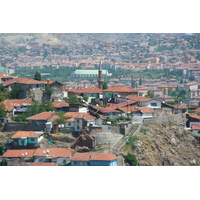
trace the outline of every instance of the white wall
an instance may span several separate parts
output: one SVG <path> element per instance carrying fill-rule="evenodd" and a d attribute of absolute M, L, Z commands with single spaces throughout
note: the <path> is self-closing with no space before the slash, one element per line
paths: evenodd
<path fill-rule="evenodd" d="M 139 105 L 142 107 L 157 108 L 161 108 L 161 102 L 160 101 L 152 100 L 151 101 L 145 102 L 139 102 Z M 158 105 L 154 106 L 150 105 L 153 103 L 156 103 Z"/>
<path fill-rule="evenodd" d="M 192 133 L 195 135 L 200 136 L 200 133 L 197 132 L 200 130 L 192 130 Z"/>

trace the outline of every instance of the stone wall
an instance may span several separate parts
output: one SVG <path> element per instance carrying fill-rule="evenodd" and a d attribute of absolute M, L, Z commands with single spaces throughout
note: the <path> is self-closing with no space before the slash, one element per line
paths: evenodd
<path fill-rule="evenodd" d="M 12 123 L 8 122 L 10 123 L 6 123 L 2 131 L 5 132 L 23 131 L 44 131 L 45 129 L 45 125 L 31 125 L 24 123 Z"/>
<path fill-rule="evenodd" d="M 174 123 L 185 124 L 186 126 L 186 115 L 181 113 L 179 114 L 174 114 L 166 116 L 162 116 L 149 118 L 143 119 L 143 123 L 146 125 L 151 124 L 160 124 L 164 123 L 167 124 Z"/>

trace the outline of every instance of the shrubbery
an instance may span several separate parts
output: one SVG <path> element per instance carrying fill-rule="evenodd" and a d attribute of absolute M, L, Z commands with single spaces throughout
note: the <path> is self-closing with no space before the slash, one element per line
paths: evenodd
<path fill-rule="evenodd" d="M 125 162 L 129 164 L 131 166 L 137 166 L 138 164 L 138 162 L 136 156 L 134 154 L 128 153 L 126 157 L 125 155 Z"/>

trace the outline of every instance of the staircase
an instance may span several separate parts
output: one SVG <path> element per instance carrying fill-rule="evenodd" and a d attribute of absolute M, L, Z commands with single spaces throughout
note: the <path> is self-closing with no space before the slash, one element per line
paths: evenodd
<path fill-rule="evenodd" d="M 120 139 L 111 147 L 110 152 L 110 153 L 119 157 L 118 160 L 118 166 L 123 166 L 124 164 L 123 165 L 124 161 L 123 163 L 123 157 L 120 152 L 124 147 L 126 143 L 127 142 L 129 137 L 135 135 L 139 133 L 142 126 L 142 123 L 139 123 L 132 125 L 128 132 L 129 133 Z"/>

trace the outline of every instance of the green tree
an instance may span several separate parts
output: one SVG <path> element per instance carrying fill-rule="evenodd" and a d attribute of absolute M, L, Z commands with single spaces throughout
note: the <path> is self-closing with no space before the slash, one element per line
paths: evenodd
<path fill-rule="evenodd" d="M 77 97 L 78 96 L 73 95 L 69 95 L 68 99 L 66 99 L 66 102 L 69 103 L 79 103 L 79 101 Z"/>
<path fill-rule="evenodd" d="M 0 145 L 0 156 L 3 155 L 3 154 L 5 150 L 3 145 Z"/>
<path fill-rule="evenodd" d="M 148 91 L 146 96 L 145 94 L 145 97 L 152 98 L 154 98 L 154 95 L 149 91 Z"/>
<path fill-rule="evenodd" d="M 140 78 L 139 81 L 139 85 L 142 85 L 142 78 Z"/>
<path fill-rule="evenodd" d="M 108 89 L 107 83 L 104 81 L 102 85 L 102 89 L 105 90 L 103 89 Z"/>
<path fill-rule="evenodd" d="M 55 121 L 59 124 L 64 124 L 65 122 L 68 118 L 69 117 L 65 116 L 65 112 L 62 111 L 58 113 L 58 117 Z"/>
<path fill-rule="evenodd" d="M 53 89 L 48 85 L 46 85 L 45 88 L 45 92 L 47 95 L 51 95 L 53 93 Z"/>
<path fill-rule="evenodd" d="M 166 104 L 174 105 L 177 104 L 173 101 L 166 101 Z"/>
<path fill-rule="evenodd" d="M 2 92 L 1 90 L 0 93 L 0 102 L 5 100 L 8 99 L 9 99 L 10 95 L 8 91 Z"/>
<path fill-rule="evenodd" d="M 38 107 L 38 113 L 44 112 L 55 111 L 56 109 L 52 104 L 51 102 L 42 102 Z"/>
<path fill-rule="evenodd" d="M 21 90 L 19 86 L 18 85 L 14 85 L 11 87 L 12 89 L 10 93 L 10 98 L 13 99 L 18 99 L 19 98 L 19 94 Z"/>
<path fill-rule="evenodd" d="M 0 104 L 0 117 L 5 117 L 7 113 L 6 109 L 4 104 Z"/>
<path fill-rule="evenodd" d="M 88 96 L 83 96 L 83 100 L 87 102 L 89 98 Z"/>
<path fill-rule="evenodd" d="M 125 162 L 127 163 L 131 166 L 137 166 L 138 164 L 138 162 L 136 156 L 134 154 L 128 153 L 125 157 Z"/>
<path fill-rule="evenodd" d="M 135 88 L 136 86 L 135 82 L 132 76 L 131 80 L 131 84 L 132 88 Z"/>
<path fill-rule="evenodd" d="M 34 79 L 40 81 L 41 81 L 41 74 L 38 72 L 36 72 L 34 76 Z"/>

